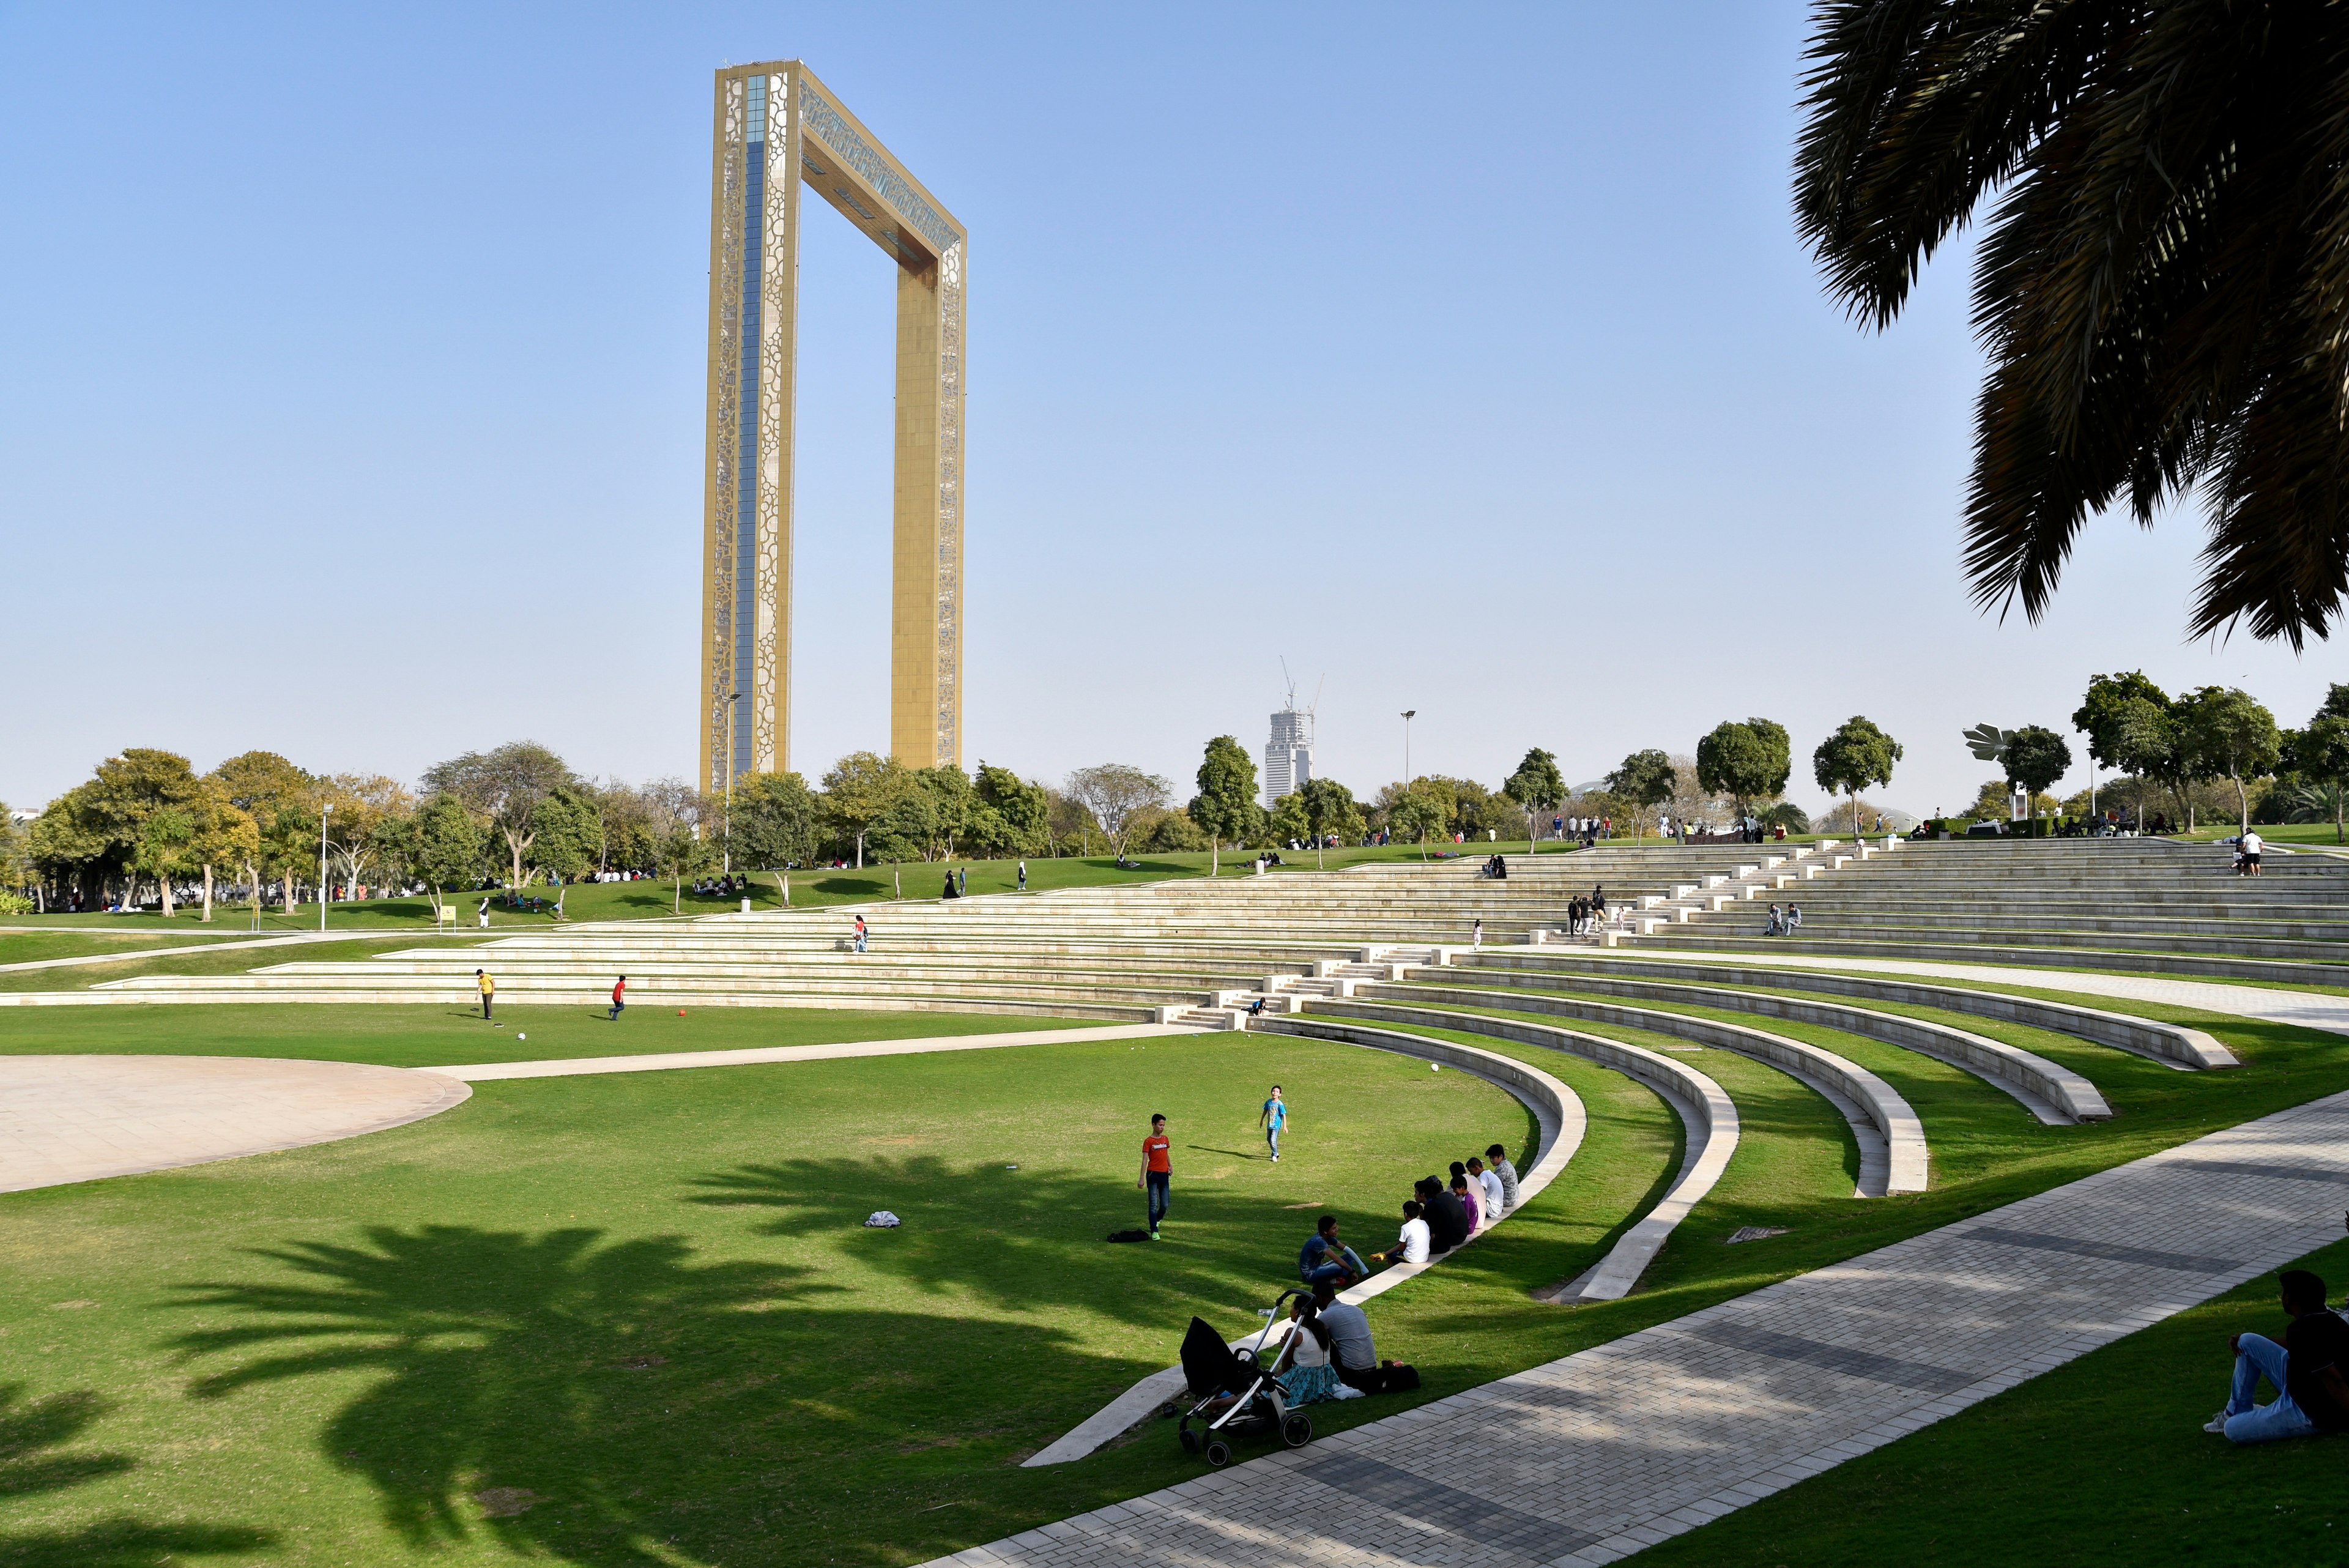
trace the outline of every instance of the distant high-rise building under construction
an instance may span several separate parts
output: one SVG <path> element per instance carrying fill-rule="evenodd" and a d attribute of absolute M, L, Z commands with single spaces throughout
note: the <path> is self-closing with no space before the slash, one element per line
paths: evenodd
<path fill-rule="evenodd" d="M 1270 737 L 1264 754 L 1264 799 L 1268 809 L 1281 798 L 1301 787 L 1313 777 L 1314 737 L 1314 714 L 1295 710 L 1293 694 L 1286 707 L 1270 716 Z"/>

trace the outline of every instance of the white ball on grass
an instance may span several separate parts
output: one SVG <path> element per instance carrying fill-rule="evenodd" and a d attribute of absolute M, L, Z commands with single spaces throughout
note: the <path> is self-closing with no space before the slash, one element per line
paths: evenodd
<path fill-rule="evenodd" d="M 526 1041 L 527 1037 L 526 1033 L 522 1033 L 518 1032 L 517 1038 L 518 1042 L 523 1041 Z"/>
<path fill-rule="evenodd" d="M 1431 1072 L 1440 1072 L 1440 1064 L 1430 1063 Z"/>

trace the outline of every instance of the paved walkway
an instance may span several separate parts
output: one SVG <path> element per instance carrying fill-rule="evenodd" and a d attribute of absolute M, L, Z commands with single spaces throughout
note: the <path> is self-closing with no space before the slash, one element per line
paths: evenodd
<path fill-rule="evenodd" d="M 436 1114 L 470 1097 L 470 1087 L 443 1075 L 396 1068 L 330 1062 L 220 1057 L 70 1054 L 0 1056 L 0 1191 L 11 1191 L 162 1169 L 326 1142 L 394 1127 Z"/>
<path fill-rule="evenodd" d="M 1009 1032 L 783 1047 L 755 1048 L 459 1065 L 431 1069 L 435 1074 L 471 1082 L 583 1075 L 988 1049 L 1031 1044 L 1194 1034 L 1203 1032 L 1192 1026 L 1134 1023 L 1102 1027 Z"/>
<path fill-rule="evenodd" d="M 957 1564 L 1081 1565 L 1433 1564 L 1482 1568 L 1607 1563 L 1686 1531 L 1906 1435 L 2339 1238 L 2349 1191 L 2349 1094 L 2263 1118 L 1403 1414 L 943 1560 Z M 2211 1408 L 2224 1399 L 2222 1357 L 2209 1366 Z"/>

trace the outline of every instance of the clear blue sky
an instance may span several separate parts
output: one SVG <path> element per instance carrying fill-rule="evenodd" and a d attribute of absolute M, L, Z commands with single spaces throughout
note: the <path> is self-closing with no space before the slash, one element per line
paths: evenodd
<path fill-rule="evenodd" d="M 1908 744 L 1887 804 L 1955 809 L 1984 774 L 1957 739 L 1972 722 L 2066 723 L 2089 673 L 2139 666 L 2168 687 L 2241 683 L 2298 723 L 2341 670 L 2336 653 L 2182 641 L 2199 520 L 2092 524 L 2047 625 L 1980 617 L 1957 581 L 1957 526 L 1978 358 L 1964 323 L 1967 256 L 1946 254 L 1894 331 L 1864 335 L 1826 305 L 1791 232 L 1785 188 L 1803 7 L 1746 0 L 1716 5 L 1010 7 L 0 5 L 0 566 L 10 675 L 0 686 L 0 799 L 36 806 L 124 745 L 167 745 L 198 762 L 266 746 L 313 768 L 415 774 L 440 757 L 527 734 L 600 775 L 690 774 L 698 602 L 710 71 L 727 62 L 804 57 L 971 229 L 967 761 L 1043 776 L 1115 759 L 1188 780 L 1211 733 L 1261 748 L 1284 657 L 1319 703 L 1322 769 L 1367 792 L 1402 771 L 1400 709 L 1414 708 L 1413 767 L 1497 780 L 1535 743 L 1583 780 L 1648 744 L 1682 752 L 1722 717 L 1778 717 L 1806 753 L 1837 722 L 1864 711 Z M 879 253 L 812 202 L 803 261 L 795 766 L 885 742 L 892 273 Z"/>

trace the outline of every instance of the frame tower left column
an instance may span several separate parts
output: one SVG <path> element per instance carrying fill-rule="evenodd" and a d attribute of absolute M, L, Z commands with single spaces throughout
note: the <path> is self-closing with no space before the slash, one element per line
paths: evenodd
<path fill-rule="evenodd" d="M 721 791 L 732 776 L 787 768 L 794 387 L 801 171 L 799 85 L 786 65 L 763 65 L 721 70 L 715 82 L 707 409 L 703 625 L 699 685 L 699 784 Z"/>

